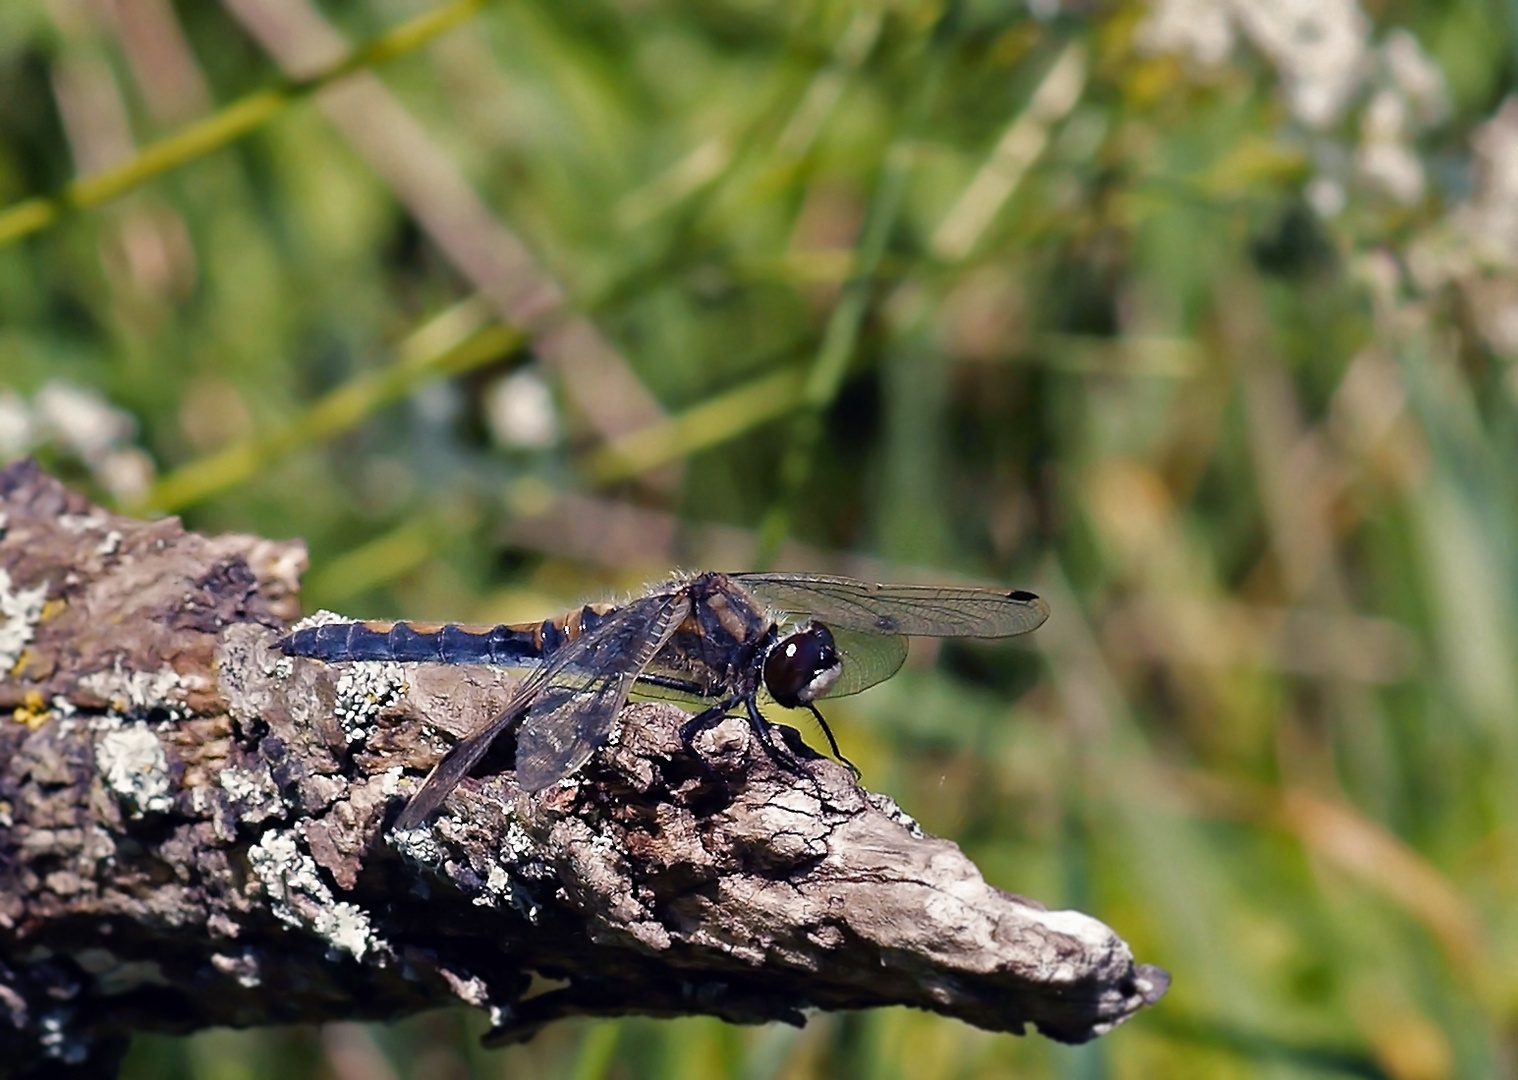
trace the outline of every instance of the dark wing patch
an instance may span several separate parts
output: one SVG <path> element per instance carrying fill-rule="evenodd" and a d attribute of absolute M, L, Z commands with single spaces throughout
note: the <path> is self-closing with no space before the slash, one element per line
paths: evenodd
<path fill-rule="evenodd" d="M 526 718 L 518 746 L 519 780 L 524 761 L 539 791 L 568 773 L 568 768 L 545 780 L 563 761 L 572 761 L 586 745 L 578 765 L 603 741 L 632 681 L 689 612 L 689 600 L 684 594 L 663 594 L 633 602 L 602 621 L 594 630 L 562 643 L 546 663 L 520 684 L 499 714 L 457 744 L 435 768 L 395 822 L 396 829 L 412 829 L 429 817 L 475 766 L 501 734 L 520 719 Z"/>
<path fill-rule="evenodd" d="M 517 782 L 527 792 L 542 790 L 578 769 L 606 739 L 639 674 L 668 641 L 690 610 L 688 596 L 681 594 L 648 597 L 623 606 L 563 651 L 576 653 L 569 663 L 555 666 L 526 713 L 518 741 L 516 762 Z"/>
<path fill-rule="evenodd" d="M 800 618 L 811 618 L 837 629 L 880 635 L 1003 637 L 1025 633 L 1039 627 L 1048 617 L 1048 604 L 1032 593 L 960 586 L 897 584 L 874 584 L 822 574 L 733 574 L 732 579 L 769 608 Z"/>

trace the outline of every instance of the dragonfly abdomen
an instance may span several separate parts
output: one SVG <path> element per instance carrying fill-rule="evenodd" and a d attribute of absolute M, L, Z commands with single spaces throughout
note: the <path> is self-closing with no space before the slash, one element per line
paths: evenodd
<path fill-rule="evenodd" d="M 610 605 L 594 604 L 539 624 L 504 624 L 491 627 L 454 624 L 378 621 L 328 622 L 294 631 L 276 643 L 286 655 L 306 657 L 328 662 L 380 661 L 515 665 L 540 661 L 580 634 L 594 629 L 614 610 Z"/>
<path fill-rule="evenodd" d="M 298 630 L 277 642 L 286 655 L 307 657 L 329 662 L 380 661 L 511 665 L 540 659 L 545 648 L 541 628 L 525 629 L 502 625 L 477 631 L 455 624 L 438 624 L 345 622 L 327 623 Z"/>

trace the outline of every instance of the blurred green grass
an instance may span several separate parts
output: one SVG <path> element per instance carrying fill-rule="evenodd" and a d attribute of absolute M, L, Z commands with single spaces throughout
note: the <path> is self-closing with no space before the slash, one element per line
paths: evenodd
<path fill-rule="evenodd" d="M 306 603 L 366 617 L 515 620 L 633 588 L 677 565 L 988 578 L 1044 592 L 1055 616 L 1026 643 L 917 650 L 903 674 L 829 714 L 849 755 L 928 828 L 961 842 L 998 886 L 1097 914 L 1176 979 L 1162 1005 L 1078 1050 L 899 1011 L 816 1018 L 805 1030 L 729 1028 L 708 1020 L 559 1025 L 526 1047 L 480 1051 L 481 1017 L 457 1010 L 379 1026 L 139 1038 L 128 1076 L 930 1077 L 1505 1076 L 1515 1052 L 1518 936 L 1518 491 L 1510 461 L 1518 419 L 1518 228 L 1511 225 L 1513 13 L 1485 0 L 1416 4 L 995 3 L 500 0 L 432 40 L 408 20 L 470 7 L 390 0 L 331 7 L 349 41 L 401 43 L 358 57 L 429 138 L 410 163 L 457 171 L 537 261 L 481 271 L 432 179 L 407 190 L 341 133 L 317 84 L 292 82 L 235 15 L 280 5 L 17 0 L 0 8 L 0 224 L 0 312 L 0 454 L 33 452 L 70 481 L 126 509 L 178 511 L 192 527 L 307 539 Z M 590 317 L 610 368 L 576 366 L 600 345 L 564 335 L 573 312 Z"/>

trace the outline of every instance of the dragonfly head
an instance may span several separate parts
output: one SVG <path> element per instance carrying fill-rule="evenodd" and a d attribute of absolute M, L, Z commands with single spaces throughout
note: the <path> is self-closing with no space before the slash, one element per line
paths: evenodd
<path fill-rule="evenodd" d="M 825 694 L 842 672 L 842 661 L 830 630 L 820 623 L 812 623 L 782 637 L 766 653 L 763 668 L 763 677 L 766 688 L 777 703 L 784 707 L 795 708 L 808 704 Z"/>

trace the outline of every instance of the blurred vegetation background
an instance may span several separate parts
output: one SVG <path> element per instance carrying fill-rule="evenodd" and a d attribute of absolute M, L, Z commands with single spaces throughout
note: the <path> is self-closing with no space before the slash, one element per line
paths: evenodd
<path fill-rule="evenodd" d="M 110 505 L 310 544 L 306 610 L 489 622 L 538 618 L 685 567 L 815 569 L 883 579 L 991 579 L 1046 594 L 1055 615 L 1025 642 L 918 650 L 900 676 L 828 713 L 848 754 L 927 828 L 960 842 L 998 886 L 1098 915 L 1175 978 L 1162 1005 L 1086 1048 L 988 1034 L 920 1013 L 817 1016 L 805 1030 L 728 1028 L 714 1021 L 563 1024 L 519 1049 L 479 1051 L 483 1017 L 460 1009 L 398 1023 L 138 1039 L 130 1077 L 615 1077 L 1390 1077 L 1402 1080 L 1518 1075 L 1518 110 L 1518 10 L 1497 0 L 795 0 L 362 0 L 317 11 L 304 0 L 9 0 L 0 6 L 0 458 L 28 453 Z"/>

